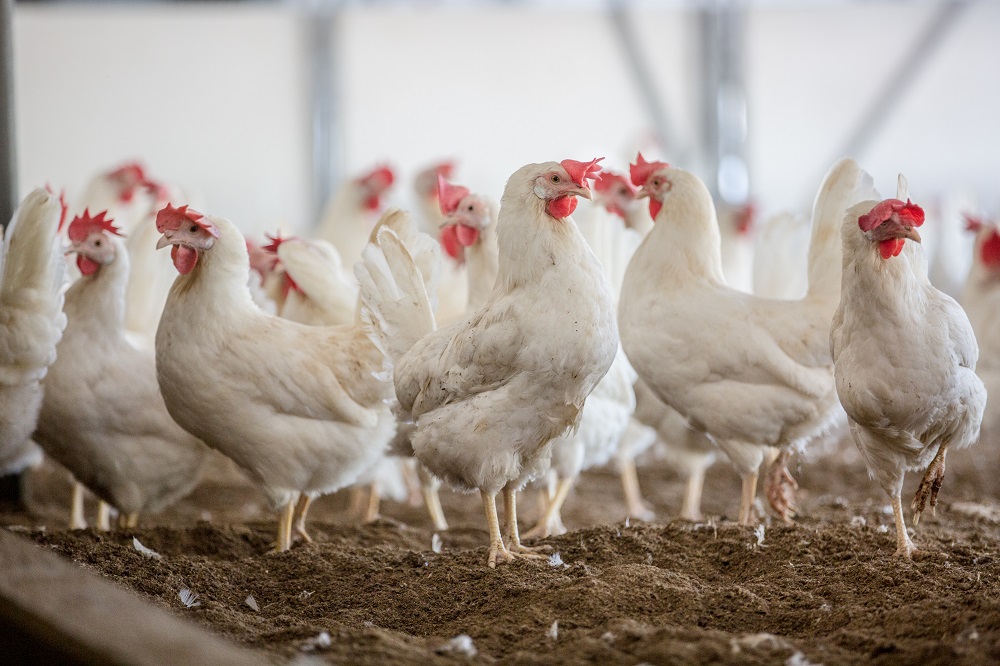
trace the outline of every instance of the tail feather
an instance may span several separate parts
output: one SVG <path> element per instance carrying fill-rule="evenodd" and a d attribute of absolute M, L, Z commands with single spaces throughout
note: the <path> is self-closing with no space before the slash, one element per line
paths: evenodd
<path fill-rule="evenodd" d="M 307 241 L 291 240 L 280 245 L 277 252 L 279 258 L 287 273 L 308 298 L 315 302 L 329 318 L 327 324 L 349 324 L 354 321 L 357 301 L 357 286 L 343 270 L 340 256 L 335 247 L 326 241 L 319 240 Z"/>
<path fill-rule="evenodd" d="M 435 320 L 425 287 L 423 277 L 405 244 L 391 227 L 385 227 L 378 232 L 374 240 L 364 250 L 361 261 L 355 265 L 355 274 L 359 282 L 363 323 L 369 326 L 369 336 L 377 347 L 385 354 L 388 366 L 392 365 L 420 339 L 435 329 Z"/>
<path fill-rule="evenodd" d="M 398 209 L 391 209 L 382 216 L 374 228 L 369 238 L 369 242 L 375 242 L 380 231 L 384 228 L 392 229 L 405 247 L 422 277 L 427 294 L 433 309 L 437 309 L 437 293 L 441 278 L 442 260 L 440 244 L 431 236 L 418 230 L 409 213 Z"/>
<path fill-rule="evenodd" d="M 841 158 L 829 171 L 825 177 L 815 200 L 812 218 L 812 232 L 809 251 L 808 280 L 809 284 L 807 298 L 817 297 L 839 299 L 840 281 L 842 273 L 842 250 L 840 232 L 847 209 L 859 201 L 876 198 L 872 178 L 852 158 Z"/>
<path fill-rule="evenodd" d="M 58 234 L 61 205 L 56 197 L 40 188 L 30 193 L 22 203 L 7 228 L 0 258 L 0 363 L 0 382 L 10 383 L 43 377 L 47 368 L 55 359 L 55 349 L 67 322 L 62 310 L 65 269 L 61 239 Z"/>

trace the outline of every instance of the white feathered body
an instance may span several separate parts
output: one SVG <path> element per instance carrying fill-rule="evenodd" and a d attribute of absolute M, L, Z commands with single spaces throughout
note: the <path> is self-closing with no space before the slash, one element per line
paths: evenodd
<path fill-rule="evenodd" d="M 519 486 L 547 468 L 551 440 L 578 424 L 585 401 L 612 363 L 618 346 L 612 295 L 600 264 L 570 217 L 558 221 L 544 213 L 544 201 L 533 195 L 530 175 L 540 165 L 528 165 L 511 176 L 502 200 L 497 228 L 500 258 L 498 279 L 484 306 L 469 318 L 423 337 L 395 363 L 396 392 L 401 408 L 417 425 L 412 441 L 416 457 L 436 476 L 464 490 L 479 489 L 494 495 L 509 482 Z"/>
<path fill-rule="evenodd" d="M 58 348 L 58 356 L 44 382 L 45 392 L 36 438 L 45 451 L 73 473 L 75 478 L 123 513 L 156 513 L 189 493 L 197 483 L 209 450 L 170 418 L 157 384 L 154 353 L 151 348 L 136 348 L 125 335 L 125 287 L 130 270 L 124 240 L 108 238 L 117 246 L 117 257 L 92 275 L 79 278 L 66 293 L 65 310 L 69 322 Z"/>
<path fill-rule="evenodd" d="M 19 472 L 40 460 L 41 452 L 30 439 L 36 427 L 43 396 L 41 382 L 56 357 L 56 348 L 67 322 L 62 308 L 65 274 L 61 243 L 57 230 L 60 217 L 60 201 L 42 189 L 36 189 L 27 196 L 6 228 L 0 256 L 0 387 L 0 475 Z"/>
<path fill-rule="evenodd" d="M 797 449 L 836 425 L 842 416 L 835 390 L 829 344 L 830 321 L 839 297 L 839 221 L 859 190 L 870 190 L 870 179 L 851 161 L 845 159 L 832 168 L 817 199 L 810 256 L 810 293 L 802 301 L 785 301 L 760 298 L 728 288 L 722 274 L 719 233 L 712 200 L 702 182 L 690 174 L 675 169 L 669 173 L 673 187 L 658 216 L 658 222 L 634 256 L 624 280 L 619 313 L 623 347 L 640 376 L 659 398 L 682 414 L 693 428 L 709 434 L 743 476 L 758 470 L 767 447 Z"/>
<path fill-rule="evenodd" d="M 264 314 L 252 301 L 247 285 L 249 266 L 245 242 L 233 224 L 221 218 L 210 218 L 221 233 L 213 248 L 203 253 L 192 272 L 178 277 L 171 290 L 156 336 L 157 375 L 169 412 L 182 427 L 232 459 L 260 483 L 276 507 L 286 504 L 298 494 L 319 495 L 350 485 L 383 455 L 386 444 L 395 432 L 395 419 L 386 403 L 393 393 L 390 383 L 376 376 L 383 366 L 383 357 L 360 326 L 311 327 Z"/>
<path fill-rule="evenodd" d="M 979 349 L 968 318 L 955 300 L 930 285 L 922 246 L 907 241 L 901 254 L 885 261 L 858 228 L 858 218 L 878 202 L 869 200 L 853 208 L 843 223 L 844 264 L 842 300 L 834 318 L 831 340 L 839 398 L 849 417 L 851 431 L 868 464 L 869 471 L 891 496 L 899 492 L 905 471 L 925 468 L 944 442 L 952 451 L 966 447 L 977 440 L 986 400 L 986 390 L 975 372 Z"/>

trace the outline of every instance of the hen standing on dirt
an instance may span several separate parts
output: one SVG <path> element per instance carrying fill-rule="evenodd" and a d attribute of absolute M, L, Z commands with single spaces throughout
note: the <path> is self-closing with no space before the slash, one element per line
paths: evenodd
<path fill-rule="evenodd" d="M 413 443 L 416 458 L 439 477 L 463 489 L 480 490 L 490 532 L 489 566 L 522 555 L 516 521 L 515 490 L 547 467 L 550 441 L 578 423 L 585 400 L 610 367 L 618 347 L 613 300 L 603 269 L 570 217 L 578 196 L 591 197 L 586 181 L 598 172 L 597 159 L 587 163 L 564 161 L 523 166 L 510 177 L 502 198 L 497 228 L 500 257 L 498 279 L 484 306 L 467 319 L 435 332 L 427 303 L 409 303 L 399 298 L 396 283 L 416 283 L 413 266 L 401 252 L 384 258 L 371 247 L 357 268 L 364 301 L 373 318 L 379 341 L 395 364 L 394 381 L 402 415 L 416 422 Z M 388 325 L 385 309 L 414 308 L 410 324 L 402 329 Z M 495 495 L 503 489 L 509 549 L 504 544 L 498 523 Z M 396 245 L 387 232 L 379 236 L 389 242 L 383 251 Z"/>
<path fill-rule="evenodd" d="M 912 503 L 915 524 L 929 499 L 933 510 L 945 471 L 945 458 L 948 447 L 965 448 L 978 439 L 987 393 L 975 370 L 979 350 L 967 315 L 955 301 L 929 284 L 926 259 L 920 246 L 905 243 L 906 239 L 921 241 L 915 228 L 924 222 L 924 210 L 908 201 L 890 199 L 880 202 L 866 201 L 851 208 L 842 225 L 843 257 L 843 285 L 840 305 L 834 318 L 831 341 L 838 395 L 848 415 L 853 438 L 866 459 L 868 469 L 891 498 L 897 535 L 897 555 L 911 557 L 914 547 L 907 533 L 901 505 L 901 494 L 904 472 L 929 465 Z"/>

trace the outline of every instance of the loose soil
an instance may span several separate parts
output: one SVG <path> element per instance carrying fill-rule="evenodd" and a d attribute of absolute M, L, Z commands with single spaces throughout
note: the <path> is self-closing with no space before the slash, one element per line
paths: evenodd
<path fill-rule="evenodd" d="M 793 470 L 800 483 L 800 516 L 789 526 L 767 518 L 757 530 L 734 525 L 740 481 L 724 462 L 709 470 L 703 508 L 710 517 L 700 525 L 669 519 L 680 507 L 682 484 L 662 461 L 653 460 L 640 469 L 640 482 L 659 519 L 626 523 L 618 478 L 611 469 L 588 472 L 568 500 L 564 518 L 570 533 L 535 543 L 549 547 L 550 561 L 518 561 L 490 570 L 485 566 L 487 538 L 478 497 L 442 492 L 451 529 L 440 534 L 440 553 L 433 550 L 434 532 L 422 508 L 386 501 L 381 520 L 361 527 L 347 522 L 345 493 L 317 500 L 310 518 L 315 544 L 299 544 L 283 555 L 266 555 L 277 525 L 256 489 L 232 474 L 204 483 L 193 495 L 163 515 L 147 517 L 137 531 L 65 530 L 68 486 L 64 472 L 47 466 L 31 478 L 31 512 L 4 511 L 0 523 L 191 621 L 266 653 L 275 663 L 428 664 L 475 663 L 534 664 L 595 663 L 747 664 L 870 663 L 997 663 L 1000 659 L 1000 488 L 995 452 L 984 445 L 952 454 L 936 517 L 928 513 L 912 536 L 923 554 L 912 562 L 897 560 L 889 501 L 869 477 L 852 445 L 842 444 L 834 454 Z M 133 538 L 164 556 L 159 561 L 145 557 L 133 548 Z M 186 608 L 177 594 L 185 588 L 197 594 L 198 605 Z M 533 518 L 533 497 L 523 494 L 521 518 Z M 904 491 L 911 497 L 919 476 L 911 473 Z"/>

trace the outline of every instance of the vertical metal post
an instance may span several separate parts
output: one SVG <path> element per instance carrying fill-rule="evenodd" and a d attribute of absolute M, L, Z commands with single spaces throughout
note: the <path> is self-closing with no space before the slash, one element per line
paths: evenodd
<path fill-rule="evenodd" d="M 743 4 L 734 0 L 720 0 L 703 9 L 699 17 L 701 60 L 703 65 L 702 116 L 704 122 L 702 131 L 709 187 L 715 197 L 728 204 L 742 204 L 749 196 L 749 171 L 746 158 L 747 106 L 744 65 L 745 51 L 746 16 Z"/>
<path fill-rule="evenodd" d="M 328 198 L 342 176 L 341 170 L 342 158 L 341 111 L 338 95 L 338 67 L 335 40 L 339 25 L 340 9 L 329 3 L 321 3 L 306 13 L 306 26 L 310 77 L 311 149 L 311 187 L 313 220 L 318 221 Z"/>
<path fill-rule="evenodd" d="M 15 121 L 14 93 L 13 30 L 14 0 L 0 0 L 0 224 L 6 225 L 13 215 L 18 202 Z"/>

